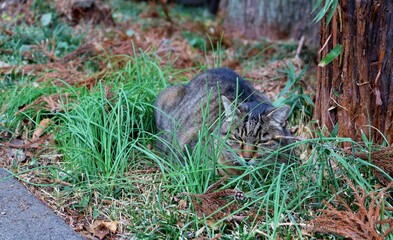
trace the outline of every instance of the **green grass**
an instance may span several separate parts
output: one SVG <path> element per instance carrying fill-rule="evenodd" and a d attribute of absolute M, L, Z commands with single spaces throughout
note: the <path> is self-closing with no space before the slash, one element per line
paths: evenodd
<path fill-rule="evenodd" d="M 368 150 L 349 139 L 334 137 L 323 137 L 296 142 L 287 147 L 310 152 L 303 160 L 293 155 L 294 163 L 287 165 L 276 165 L 274 152 L 255 168 L 246 170 L 243 176 L 231 177 L 221 188 L 235 188 L 244 192 L 246 198 L 237 212 L 232 213 L 228 216 L 243 214 L 249 217 L 231 229 L 224 219 L 209 225 L 209 215 L 202 219 L 197 216 L 191 204 L 184 210 L 178 208 L 177 203 L 172 202 L 172 198 L 184 192 L 202 194 L 221 177 L 214 170 L 221 147 L 211 150 L 210 146 L 217 138 L 210 133 L 209 127 L 201 129 L 198 142 L 193 150 L 183 153 L 184 165 L 180 164 L 176 157 L 164 157 L 147 146 L 157 140 L 153 120 L 153 103 L 157 94 L 168 85 L 167 79 L 174 71 L 171 66 L 160 67 L 156 59 L 142 54 L 137 57 L 131 58 L 126 66 L 120 70 L 107 75 L 92 91 L 78 90 L 77 99 L 63 99 L 65 112 L 61 112 L 53 116 L 59 124 L 53 130 L 62 159 L 56 166 L 47 173 L 54 178 L 71 183 L 71 186 L 56 186 L 51 196 L 60 199 L 59 204 L 91 215 L 93 219 L 103 219 L 123 222 L 126 237 L 135 236 L 142 239 L 181 238 L 195 234 L 202 228 L 209 238 L 221 233 L 223 239 L 253 239 L 258 236 L 276 238 L 304 238 L 302 230 L 306 221 L 312 219 L 310 212 L 323 208 L 322 200 L 332 200 L 335 192 L 341 193 L 350 191 L 344 179 L 349 178 L 357 185 L 371 192 L 376 181 L 372 173 L 373 166 L 368 162 L 347 156 L 338 148 L 342 142 L 350 143 L 359 151 Z M 5 106 L 5 119 L 9 119 L 18 107 L 33 101 L 38 96 L 59 90 L 51 85 L 36 89 L 27 87 L 31 83 L 27 80 L 7 89 L 15 89 L 1 101 L 9 103 Z M 38 112 L 24 113 L 30 119 L 37 119 Z M 158 167 L 158 172 L 137 173 Z M 60 200 L 68 197 L 74 199 L 72 203 Z M 105 204 L 102 200 L 113 201 L 110 205 Z M 21 119 L 15 118 L 11 122 L 17 123 Z M 21 99 L 20 94 L 31 97 Z M 248 180 L 243 178 L 246 174 L 251 176 Z M 302 109 L 294 108 L 294 114 Z M 386 211 L 381 215 L 391 216 Z M 255 215 L 246 215 L 252 211 Z M 331 235 L 331 239 L 340 239 Z M 173 152 L 180 152 L 174 147 Z"/>
<path fill-rule="evenodd" d="M 145 239 L 184 239 L 201 231 L 209 239 L 221 232 L 221 239 L 251 239 L 260 238 L 310 239 L 303 231 L 306 222 L 318 214 L 317 210 L 325 208 L 323 201 L 335 202 L 334 193 L 343 193 L 348 201 L 353 201 L 350 188 L 346 183 L 346 177 L 368 192 L 373 191 L 378 182 L 373 173 L 374 167 L 370 162 L 349 156 L 340 148 L 343 143 L 351 145 L 356 152 L 369 152 L 377 148 L 370 140 L 364 137 L 363 143 L 357 143 L 347 138 L 338 138 L 333 131 L 326 137 L 317 129 L 314 133 L 317 138 L 298 141 L 286 147 L 297 153 L 292 155 L 293 162 L 288 165 L 280 165 L 275 161 L 278 151 L 274 151 L 262 162 L 254 168 L 248 168 L 242 176 L 229 177 L 219 189 L 237 189 L 244 192 L 245 198 L 238 211 L 229 214 L 227 218 L 242 214 L 246 217 L 244 221 L 234 224 L 224 219 L 210 223 L 211 216 L 198 217 L 188 195 L 180 196 L 185 192 L 191 194 L 202 194 L 221 177 L 215 170 L 224 167 L 217 164 L 218 155 L 224 147 L 211 132 L 208 125 L 200 130 L 196 147 L 185 152 L 174 146 L 172 156 L 166 156 L 151 147 L 159 138 L 154 125 L 153 104 L 158 93 L 172 82 L 184 81 L 187 69 L 175 69 L 171 63 L 162 64 L 163 60 L 154 55 L 135 50 L 135 55 L 122 67 L 107 73 L 93 89 L 74 86 L 56 86 L 50 83 L 35 83 L 36 78 L 26 73 L 21 74 L 14 72 L 1 76 L 0 87 L 0 142 L 23 137 L 30 139 L 41 119 L 50 118 L 54 124 L 44 131 L 55 135 L 55 145 L 50 145 L 25 163 L 15 162 L 8 168 L 24 175 L 30 171 L 34 176 L 23 181 L 32 183 L 38 177 L 55 183 L 48 187 L 41 182 L 34 184 L 40 186 L 56 209 L 75 210 L 84 215 L 83 219 L 91 222 L 95 220 L 117 221 L 120 233 L 117 237 Z M 49 60 L 40 54 L 27 61 L 22 53 L 33 45 L 56 37 L 56 56 L 60 57 L 76 49 L 83 41 L 84 34 L 74 36 L 74 30 L 53 14 L 53 24 L 41 26 L 39 21 L 31 26 L 8 23 L 15 35 L 11 36 L 0 34 L 3 49 L 12 50 L 11 54 L 0 55 L 0 61 L 13 65 L 32 63 L 45 63 Z M 304 72 L 297 76 L 292 65 L 283 71 L 288 75 L 288 81 L 275 105 L 289 104 L 292 108 L 291 121 L 289 125 L 304 124 L 312 117 L 313 103 L 302 87 L 301 80 Z M 18 111 L 43 96 L 49 96 L 56 93 L 61 94 L 62 111 L 56 113 L 41 107 Z M 262 52 L 253 59 L 242 59 L 246 65 L 257 65 L 261 59 L 266 60 L 263 54 L 266 42 L 255 46 Z M 213 66 L 221 66 L 225 54 L 219 46 L 211 46 L 214 53 Z M 34 11 L 46 13 L 51 11 L 50 6 L 36 3 L 32 6 Z M 314 238 L 333 239 L 343 239 L 332 234 L 316 234 Z M 381 216 L 393 217 L 386 209 L 393 204 L 390 199 L 381 211 Z M 188 34 L 189 41 L 197 40 L 195 47 L 202 47 L 201 38 Z M 147 5 L 141 5 L 130 13 L 134 19 Z M 179 208 L 179 202 L 173 199 L 189 201 L 184 209 Z M 85 61 L 85 65 L 93 64 L 94 60 Z M 200 69 L 206 68 L 205 64 L 201 63 Z M 92 74 L 98 69 L 91 67 Z M 178 16 L 186 21 L 186 16 Z M 358 206 L 350 206 L 356 211 Z M 238 51 L 248 52 L 246 48 Z"/>
<path fill-rule="evenodd" d="M 144 156 L 137 148 L 144 147 L 151 142 L 153 129 L 153 102 L 157 93 L 167 84 L 163 76 L 163 70 L 153 61 L 143 55 L 129 61 L 125 68 L 107 77 L 90 93 L 80 97 L 77 101 L 63 107 L 71 110 L 58 115 L 62 122 L 59 136 L 57 138 L 65 161 L 69 163 L 66 170 L 72 177 L 77 177 L 79 181 L 88 184 L 103 180 L 109 182 L 124 177 L 125 173 L 133 169 Z"/>

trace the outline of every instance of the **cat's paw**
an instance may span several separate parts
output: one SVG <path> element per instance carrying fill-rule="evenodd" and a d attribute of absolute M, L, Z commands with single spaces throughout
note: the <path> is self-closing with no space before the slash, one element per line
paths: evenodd
<path fill-rule="evenodd" d="M 236 192 L 234 198 L 235 196 L 235 200 L 240 202 L 244 201 L 245 197 L 243 192 L 242 191 L 238 191 Z"/>

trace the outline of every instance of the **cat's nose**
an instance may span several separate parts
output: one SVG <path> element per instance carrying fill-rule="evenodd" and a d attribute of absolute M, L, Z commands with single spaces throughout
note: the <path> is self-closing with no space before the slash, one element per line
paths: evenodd
<path fill-rule="evenodd" d="M 243 156 L 244 163 L 248 166 L 252 166 L 255 165 L 256 161 L 256 158 L 254 157 L 257 157 L 252 154 L 252 156 L 247 156 L 249 155 Z"/>
<path fill-rule="evenodd" d="M 244 160 L 244 161 L 248 163 L 250 161 L 253 159 L 254 159 L 256 151 L 254 150 L 256 150 L 254 146 L 251 146 L 245 145 L 242 150 L 240 154 L 240 155 Z"/>
<path fill-rule="evenodd" d="M 243 152 L 242 154 L 242 158 L 247 162 L 248 162 L 253 159 L 253 153 L 251 152 Z"/>

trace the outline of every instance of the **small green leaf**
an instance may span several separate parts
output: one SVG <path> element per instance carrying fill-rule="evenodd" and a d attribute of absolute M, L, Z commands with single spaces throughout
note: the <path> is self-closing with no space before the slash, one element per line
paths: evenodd
<path fill-rule="evenodd" d="M 321 7 L 322 0 L 317 0 L 317 1 L 313 8 L 312 13 L 316 11 L 319 7 L 320 8 L 319 12 L 316 15 L 313 20 L 314 22 L 318 22 L 321 21 L 328 13 L 328 15 L 326 18 L 326 26 L 330 22 L 333 16 L 333 15 L 337 8 L 338 4 L 338 0 L 326 0 L 324 1 L 324 5 Z"/>
<path fill-rule="evenodd" d="M 324 67 L 331 62 L 339 55 L 341 54 L 342 50 L 342 45 L 338 44 L 319 62 L 318 66 L 323 67 Z"/>
<path fill-rule="evenodd" d="M 131 29 L 127 29 L 126 32 L 126 34 L 128 37 L 132 37 L 134 35 L 134 31 Z"/>
<path fill-rule="evenodd" d="M 329 24 L 333 16 L 338 4 L 338 1 L 334 1 L 329 13 L 326 20 L 326 24 Z"/>
<path fill-rule="evenodd" d="M 40 20 L 42 25 L 44 26 L 48 26 L 52 21 L 52 13 L 47 13 L 42 15 Z"/>
<path fill-rule="evenodd" d="M 321 4 L 322 2 L 322 0 L 318 0 L 314 5 L 312 11 L 311 10 L 312 14 Z"/>

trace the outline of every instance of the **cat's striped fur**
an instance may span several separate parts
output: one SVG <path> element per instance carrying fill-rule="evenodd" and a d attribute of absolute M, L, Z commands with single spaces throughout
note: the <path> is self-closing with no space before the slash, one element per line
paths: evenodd
<path fill-rule="evenodd" d="M 219 162 L 226 165 L 235 166 L 246 163 L 250 165 L 255 164 L 264 157 L 264 152 L 269 149 L 274 150 L 281 146 L 290 143 L 288 139 L 279 136 L 290 136 L 289 132 L 284 128 L 289 112 L 289 107 L 274 108 L 266 96 L 256 90 L 241 77 L 232 70 L 225 68 L 217 68 L 208 70 L 192 79 L 188 84 L 171 86 L 163 91 L 158 97 L 155 104 L 155 119 L 157 128 L 161 134 L 162 140 L 157 142 L 157 147 L 167 154 L 170 148 L 164 142 L 171 144 L 177 142 L 182 150 L 187 145 L 193 148 L 197 141 L 198 131 L 202 128 L 202 124 L 211 125 L 218 124 L 218 133 L 231 149 L 224 149 L 220 158 Z M 208 110 L 208 117 L 203 121 L 203 113 Z M 280 162 L 286 162 L 286 157 L 280 157 Z M 239 158 L 244 160 L 240 164 Z M 230 174 L 238 174 L 234 171 Z M 220 117 L 220 121 L 216 121 Z"/>

